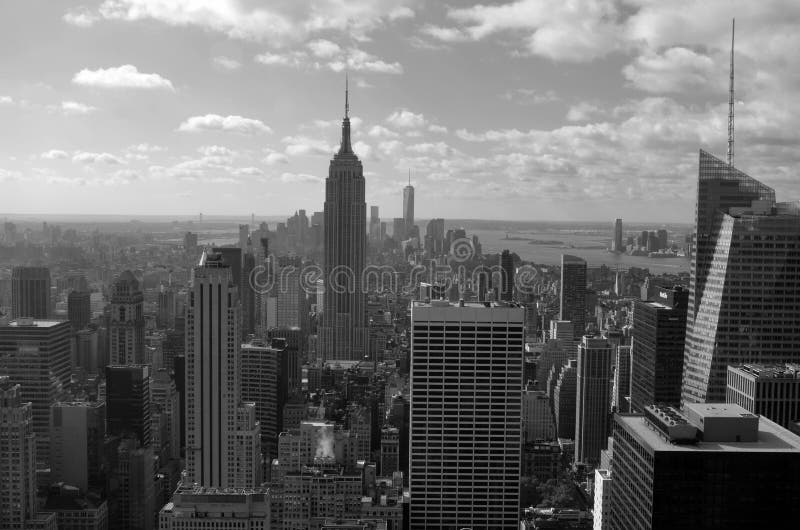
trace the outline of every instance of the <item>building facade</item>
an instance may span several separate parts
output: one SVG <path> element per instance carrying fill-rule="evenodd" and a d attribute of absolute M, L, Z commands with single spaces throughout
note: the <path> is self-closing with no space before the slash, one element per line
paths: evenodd
<path fill-rule="evenodd" d="M 749 412 L 763 416 L 785 428 L 789 428 L 790 424 L 800 420 L 800 364 L 771 365 L 746 364 L 739 366 L 728 366 L 726 402 L 737 404 Z"/>
<path fill-rule="evenodd" d="M 560 297 L 560 307 L 559 320 L 573 322 L 573 340 L 581 340 L 586 328 L 586 308 L 587 265 L 586 261 L 579 257 L 570 255 L 561 255 Z"/>
<path fill-rule="evenodd" d="M 522 440 L 521 421 L 524 332 L 524 309 L 519 306 L 476 303 L 450 304 L 444 301 L 412 302 L 411 323 L 410 493 L 409 529 L 462 527 L 511 529 L 518 527 L 520 459 Z"/>
<path fill-rule="evenodd" d="M 601 450 L 605 449 L 609 432 L 611 383 L 612 348 L 607 339 L 591 338 L 586 335 L 578 347 L 575 438 L 575 461 L 583 463 L 595 463 L 599 461 Z"/>
<path fill-rule="evenodd" d="M 20 267 L 12 268 L 11 287 L 11 297 L 12 305 L 11 310 L 12 318 L 22 318 L 47 319 L 50 314 L 50 295 L 51 281 L 49 268 L 43 267 Z"/>

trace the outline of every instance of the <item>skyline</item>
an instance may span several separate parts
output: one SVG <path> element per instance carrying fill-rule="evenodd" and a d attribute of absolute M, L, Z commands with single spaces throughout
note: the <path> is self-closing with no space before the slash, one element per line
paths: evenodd
<path fill-rule="evenodd" d="M 788 199 L 800 196 L 800 185 L 791 179 L 800 165 L 795 147 L 800 137 L 792 125 L 800 115 L 800 104 L 792 97 L 800 78 L 790 54 L 799 44 L 800 6 L 790 2 L 751 3 L 719 0 L 710 2 L 587 1 L 574 6 L 524 0 L 484 7 L 456 1 L 448 7 L 417 2 L 279 2 L 266 9 L 259 2 L 223 0 L 176 5 L 158 0 L 48 3 L 37 1 L 0 7 L 5 74 L 0 80 L 0 128 L 11 140 L 0 147 L 0 210 L 11 214 L 112 212 L 127 216 L 280 215 L 296 210 L 322 211 L 324 170 L 334 153 L 343 109 L 344 73 L 349 71 L 354 149 L 364 162 L 367 205 L 379 205 L 383 220 L 401 216 L 402 192 L 410 168 L 418 218 L 472 218 L 517 221 L 598 221 L 619 217 L 635 222 L 692 222 L 699 148 L 724 158 L 727 141 L 727 98 L 731 19 L 736 16 L 736 166 L 760 179 Z"/>

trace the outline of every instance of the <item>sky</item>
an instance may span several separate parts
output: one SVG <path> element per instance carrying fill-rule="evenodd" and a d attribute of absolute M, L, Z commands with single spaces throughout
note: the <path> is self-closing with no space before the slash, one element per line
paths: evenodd
<path fill-rule="evenodd" d="M 800 97 L 800 3 L 795 0 L 524 0 L 493 2 L 401 0 L 6 0 L 0 3 L 0 213 L 278 215 L 322 210 L 328 163 L 340 140 L 346 72 L 349 77 L 353 146 L 364 165 L 367 205 L 378 205 L 385 220 L 402 215 L 402 190 L 410 172 L 416 191 L 416 216 L 522 220 L 605 220 L 620 217 L 632 221 L 692 222 L 694 209 L 699 148 L 724 158 L 726 152 L 731 19 L 736 16 L 736 125 L 735 166 L 776 189 L 779 200 L 800 199 Z"/>

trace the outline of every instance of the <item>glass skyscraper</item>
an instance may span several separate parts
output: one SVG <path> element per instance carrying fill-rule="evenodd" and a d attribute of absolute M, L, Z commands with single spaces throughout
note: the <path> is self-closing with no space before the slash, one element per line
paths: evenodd
<path fill-rule="evenodd" d="M 686 402 L 722 402 L 725 398 L 727 368 L 728 364 L 782 362 L 800 359 L 800 230 L 800 203 L 776 203 L 774 190 L 701 150 L 696 215 L 696 229 L 694 235 L 681 401 Z"/>

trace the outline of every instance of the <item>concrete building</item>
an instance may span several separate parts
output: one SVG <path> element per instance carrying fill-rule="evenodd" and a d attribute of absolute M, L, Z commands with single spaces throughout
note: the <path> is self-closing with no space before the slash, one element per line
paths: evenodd
<path fill-rule="evenodd" d="M 586 298 L 587 276 L 586 278 L 587 265 L 586 261 L 579 257 L 570 255 L 561 255 L 560 301 L 560 307 L 559 320 L 573 322 L 573 340 L 581 340 L 586 328 L 586 313 L 587 309 Z"/>
<path fill-rule="evenodd" d="M 261 477 L 258 473 L 245 473 L 241 466 L 254 464 L 255 454 L 260 453 L 260 427 L 255 423 L 255 407 L 241 401 L 240 338 L 239 324 L 240 306 L 232 270 L 219 253 L 204 252 L 198 265 L 194 270 L 194 278 L 187 311 L 186 372 L 186 450 L 188 481 L 207 487 L 255 487 L 259 482 L 240 483 L 243 476 L 256 481 Z"/>
<path fill-rule="evenodd" d="M 800 471 L 800 438 L 767 419 L 749 413 L 736 404 L 685 404 L 684 414 L 671 407 L 648 406 L 644 415 L 614 415 L 612 468 L 613 484 L 610 500 L 609 530 L 619 530 L 694 528 L 794 528 L 800 516 L 800 482 L 796 479 Z"/>
<path fill-rule="evenodd" d="M 504 303 L 460 303 L 453 305 L 445 301 L 415 302 L 411 306 L 411 336 L 410 485 L 411 502 L 409 513 L 411 529 L 454 527 L 487 527 L 509 529 L 518 527 L 520 459 L 522 442 L 521 421 L 524 338 L 524 308 Z"/>
<path fill-rule="evenodd" d="M 169 374 L 168 369 L 160 369 L 153 372 L 150 381 L 151 425 L 156 426 L 162 423 L 162 416 L 166 428 L 164 433 L 158 432 L 151 426 L 152 439 L 154 452 L 158 457 L 176 460 L 180 459 L 180 399 L 175 382 Z"/>
<path fill-rule="evenodd" d="M 157 508 L 156 503 L 156 493 L 154 476 L 155 464 L 152 447 L 142 447 L 136 437 L 113 437 L 108 447 L 109 477 L 108 498 L 109 520 L 115 530 L 152 530 L 155 526 Z"/>
<path fill-rule="evenodd" d="M 286 400 L 286 379 L 281 377 L 284 351 L 261 345 L 254 343 L 242 345 L 240 353 L 241 379 L 241 395 L 243 401 L 255 403 L 256 420 L 260 423 L 261 434 L 260 445 L 265 461 L 269 463 L 278 456 L 278 434 L 282 431 L 283 406 Z"/>
<path fill-rule="evenodd" d="M 613 483 L 610 470 L 604 469 L 596 469 L 594 475 L 594 489 L 593 530 L 605 530 L 609 528 L 611 490 Z"/>
<path fill-rule="evenodd" d="M 95 495 L 88 496 L 81 493 L 78 488 L 61 484 L 55 484 L 48 493 L 47 500 L 43 508 L 46 511 L 55 514 L 57 521 L 58 530 L 107 530 L 109 526 L 107 503 Z"/>
<path fill-rule="evenodd" d="M 679 286 L 672 289 L 659 288 L 654 299 L 645 301 L 635 300 L 633 311 L 631 382 L 631 403 L 633 411 L 642 412 L 646 406 L 657 403 L 679 404 L 684 361 L 684 349 L 689 291 Z"/>
<path fill-rule="evenodd" d="M 32 528 L 51 530 L 56 530 L 56 514 L 39 512 L 37 506 L 36 458 L 35 433 L 32 403 L 24 402 L 20 384 L 14 382 L 7 376 L 0 376 L 0 468 L 2 472 L 0 483 L 0 526 L 5 529 L 16 530 L 26 530 Z"/>
<path fill-rule="evenodd" d="M 628 345 L 620 345 L 615 348 L 615 354 L 613 384 L 611 406 L 611 410 L 617 412 L 629 412 L 631 380 L 631 357 L 632 347 Z"/>
<path fill-rule="evenodd" d="M 320 528 L 326 519 L 358 518 L 361 512 L 362 486 L 362 476 L 358 474 L 344 474 L 341 469 L 327 469 L 315 467 L 303 467 L 301 471 L 288 473 L 282 480 L 284 500 L 283 530 L 302 530 Z"/>
<path fill-rule="evenodd" d="M 5 325 L 0 323 L 0 374 L 8 375 L 12 384 L 19 384 L 22 402 L 32 402 L 34 432 L 36 432 L 36 457 L 38 466 L 45 469 L 49 464 L 50 407 L 55 403 L 64 399 L 71 383 L 71 327 L 68 321 L 17 319 Z"/>
<path fill-rule="evenodd" d="M 726 402 L 738 404 L 750 413 L 758 414 L 771 420 L 785 428 L 800 419 L 800 365 L 796 364 L 772 365 L 747 364 L 738 366 L 728 366 Z"/>
<path fill-rule="evenodd" d="M 12 268 L 11 287 L 11 316 L 16 319 L 25 318 L 46 320 L 50 315 L 50 295 L 51 281 L 49 268 L 43 267 L 25 267 L 20 266 Z"/>
<path fill-rule="evenodd" d="M 599 461 L 601 450 L 605 449 L 609 430 L 610 411 L 612 348 L 607 339 L 592 338 L 585 336 L 578 348 L 575 440 L 575 461 L 590 464 Z"/>
<path fill-rule="evenodd" d="M 142 364 L 146 363 L 145 354 L 145 325 L 143 307 L 144 299 L 138 281 L 131 271 L 125 270 L 113 283 L 111 289 L 111 307 L 109 329 L 110 363 L 115 365 Z"/>
<path fill-rule="evenodd" d="M 260 487 L 243 489 L 217 488 L 207 488 L 195 485 L 180 485 L 170 501 L 159 511 L 159 530 L 268 530 L 281 528 L 282 496 L 273 494 L 268 487 Z"/>

